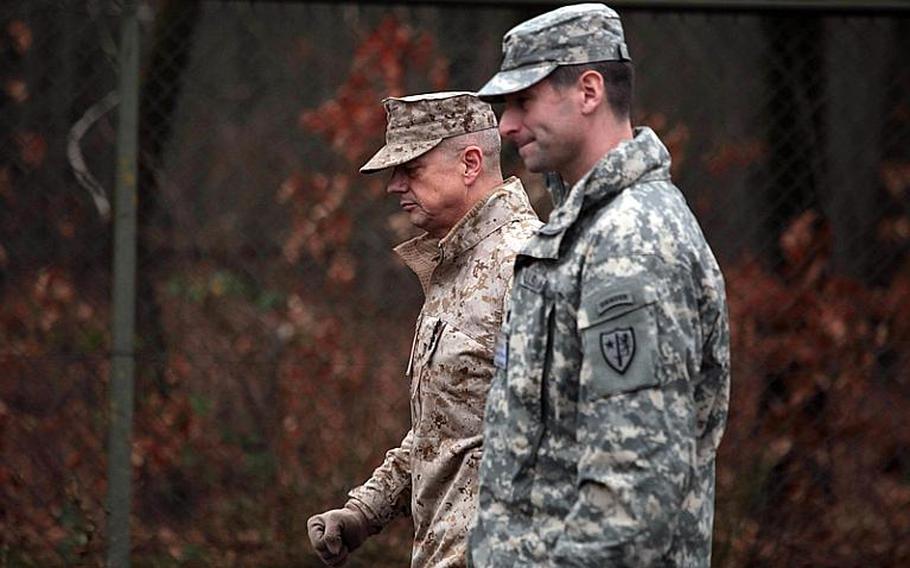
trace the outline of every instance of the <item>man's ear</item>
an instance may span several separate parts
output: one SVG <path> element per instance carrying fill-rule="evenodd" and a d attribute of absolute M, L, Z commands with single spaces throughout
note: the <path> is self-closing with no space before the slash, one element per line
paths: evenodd
<path fill-rule="evenodd" d="M 602 76 L 599 72 L 589 69 L 579 76 L 577 84 L 581 97 L 581 110 L 582 114 L 590 114 L 596 111 L 605 100 L 606 96 L 604 81 Z"/>
<path fill-rule="evenodd" d="M 461 164 L 463 181 L 466 186 L 472 185 L 477 179 L 483 171 L 483 153 L 480 147 L 473 145 L 469 145 L 462 152 Z"/>

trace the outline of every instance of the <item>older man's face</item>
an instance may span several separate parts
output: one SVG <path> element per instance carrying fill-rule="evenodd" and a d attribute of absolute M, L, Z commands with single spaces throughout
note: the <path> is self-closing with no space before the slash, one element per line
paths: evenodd
<path fill-rule="evenodd" d="M 436 238 L 443 238 L 470 208 L 467 189 L 463 183 L 463 165 L 459 157 L 441 148 L 437 147 L 421 156 L 394 168 L 386 188 L 388 193 L 398 197 L 401 208 L 409 214 L 410 222 Z"/>

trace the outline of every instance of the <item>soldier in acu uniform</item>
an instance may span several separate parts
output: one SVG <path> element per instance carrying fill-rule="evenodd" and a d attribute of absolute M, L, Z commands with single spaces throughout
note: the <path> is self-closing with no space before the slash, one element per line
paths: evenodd
<path fill-rule="evenodd" d="M 482 424 L 485 399 L 494 370 L 493 357 L 495 341 L 502 324 L 515 255 L 523 242 L 541 225 L 518 178 L 503 180 L 499 164 L 500 140 L 493 109 L 470 92 L 447 92 L 385 99 L 387 117 L 386 144 L 360 170 L 365 173 L 393 169 L 386 189 L 425 233 L 400 245 L 394 250 L 417 275 L 426 297 L 419 315 L 408 369 L 411 397 L 411 429 L 364 484 L 350 491 L 345 506 L 309 518 L 308 533 L 314 548 L 326 565 L 341 566 L 351 551 L 398 516 L 411 515 L 415 528 L 411 567 L 453 568 L 465 566 L 467 534 L 476 510 L 477 474 L 482 446 Z"/>
<path fill-rule="evenodd" d="M 488 397 L 485 420 L 485 448 L 481 466 L 478 519 L 470 537 L 470 561 L 477 567 L 516 567 L 709 566 L 711 552 L 716 451 L 726 423 L 729 393 L 729 329 L 723 276 L 687 201 L 670 179 L 670 153 L 651 129 L 631 127 L 632 67 L 618 14 L 600 3 L 563 7 L 522 23 L 504 35 L 502 69 L 478 93 L 482 100 L 505 102 L 499 132 L 514 142 L 529 171 L 559 173 L 552 188 L 555 211 L 517 256 L 510 311 L 496 355 L 498 369 Z"/>

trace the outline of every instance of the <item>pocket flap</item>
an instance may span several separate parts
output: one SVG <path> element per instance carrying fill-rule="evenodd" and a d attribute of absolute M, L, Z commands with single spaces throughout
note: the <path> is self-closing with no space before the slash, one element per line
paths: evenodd
<path fill-rule="evenodd" d="M 422 367 L 435 348 L 443 329 L 445 326 L 445 322 L 436 316 L 421 314 L 419 317 L 411 349 L 406 375 L 410 376 L 416 368 Z"/>

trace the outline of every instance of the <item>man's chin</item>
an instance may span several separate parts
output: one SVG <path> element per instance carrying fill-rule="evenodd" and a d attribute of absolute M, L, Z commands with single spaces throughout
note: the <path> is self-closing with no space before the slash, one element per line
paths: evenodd
<path fill-rule="evenodd" d="M 542 162 L 537 154 L 534 153 L 525 147 L 523 152 L 519 149 L 519 154 L 527 170 L 533 173 L 542 173 L 549 171 Z"/>
<path fill-rule="evenodd" d="M 428 220 L 426 216 L 423 212 L 416 209 L 409 211 L 409 220 L 413 226 L 417 228 L 425 231 L 427 230 Z"/>
<path fill-rule="evenodd" d="M 529 172 L 534 173 L 544 173 L 551 170 L 548 169 L 542 164 L 539 161 L 531 159 L 523 160 L 525 167 Z"/>

